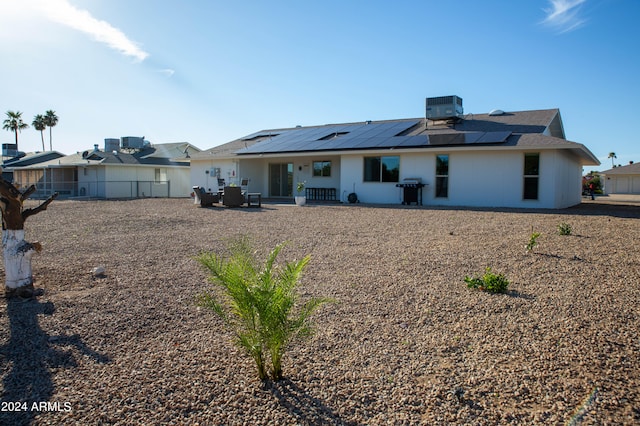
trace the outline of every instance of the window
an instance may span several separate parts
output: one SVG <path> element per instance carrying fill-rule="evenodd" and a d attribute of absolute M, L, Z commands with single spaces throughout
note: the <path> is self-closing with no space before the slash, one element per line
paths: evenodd
<path fill-rule="evenodd" d="M 539 153 L 524 154 L 524 179 L 523 198 L 526 200 L 538 200 L 539 166 Z"/>
<path fill-rule="evenodd" d="M 167 181 L 166 169 L 164 168 L 156 168 L 155 171 L 155 183 L 163 183 Z"/>
<path fill-rule="evenodd" d="M 327 177 L 331 176 L 331 161 L 314 161 L 313 164 L 313 176 L 316 177 Z"/>
<path fill-rule="evenodd" d="M 386 157 L 364 157 L 364 182 L 399 182 L 399 156 L 388 156 Z"/>
<path fill-rule="evenodd" d="M 449 155 L 436 155 L 436 183 L 435 196 L 439 198 L 448 198 L 448 188 L 449 166 Z"/>

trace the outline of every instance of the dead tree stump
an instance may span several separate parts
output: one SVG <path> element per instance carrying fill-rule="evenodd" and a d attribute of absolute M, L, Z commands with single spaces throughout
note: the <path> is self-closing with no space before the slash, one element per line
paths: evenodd
<path fill-rule="evenodd" d="M 59 195 L 55 193 L 35 208 L 23 209 L 23 202 L 36 191 L 36 187 L 32 185 L 22 192 L 13 185 L 0 177 L 0 208 L 2 212 L 2 243 L 5 272 L 5 293 L 7 297 L 15 296 L 26 297 L 31 297 L 34 293 L 31 259 L 33 255 L 41 250 L 41 246 L 38 242 L 30 243 L 24 240 L 24 224 L 27 218 L 40 212 L 46 210 L 47 206 Z"/>

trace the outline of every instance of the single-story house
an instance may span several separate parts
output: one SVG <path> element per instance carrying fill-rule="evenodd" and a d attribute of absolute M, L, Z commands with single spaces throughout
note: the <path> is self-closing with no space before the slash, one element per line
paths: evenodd
<path fill-rule="evenodd" d="M 306 196 L 334 199 L 343 202 L 395 204 L 416 202 L 424 205 L 535 208 L 564 208 L 581 203 L 582 166 L 601 164 L 591 151 L 583 145 L 566 139 L 559 109 L 507 112 L 496 110 L 486 114 L 462 114 L 462 100 L 456 96 L 427 98 L 426 116 L 422 118 L 359 122 L 262 130 L 191 156 L 191 184 L 215 190 L 218 178 L 238 185 L 241 178 L 249 178 L 249 192 L 259 192 L 269 198 L 292 197 L 297 182 L 306 182 Z M 417 188 L 407 192 L 406 187 Z"/>
<path fill-rule="evenodd" d="M 631 163 L 624 166 L 615 167 L 599 173 L 603 175 L 604 189 L 605 194 L 640 194 L 640 163 Z"/>
<path fill-rule="evenodd" d="M 188 197 L 191 191 L 188 156 L 192 153 L 200 152 L 198 148 L 188 143 L 178 143 L 151 145 L 147 144 L 134 148 L 125 148 L 112 142 L 118 139 L 107 139 L 104 150 L 100 150 L 96 144 L 94 149 L 27 166 L 13 168 L 14 182 L 19 188 L 34 184 L 38 189 L 36 196 L 47 196 L 54 192 L 58 192 L 63 197 L 124 198 L 153 197 Z"/>

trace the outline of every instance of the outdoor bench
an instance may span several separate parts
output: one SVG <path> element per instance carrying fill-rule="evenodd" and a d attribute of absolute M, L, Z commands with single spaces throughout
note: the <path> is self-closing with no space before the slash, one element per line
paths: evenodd
<path fill-rule="evenodd" d="M 336 201 L 336 188 L 317 188 L 309 187 L 305 189 L 305 195 L 307 200 L 328 201 Z"/>

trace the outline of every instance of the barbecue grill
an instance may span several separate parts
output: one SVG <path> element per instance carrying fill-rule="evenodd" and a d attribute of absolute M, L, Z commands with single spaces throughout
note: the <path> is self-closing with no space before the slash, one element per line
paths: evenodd
<path fill-rule="evenodd" d="M 422 189 L 426 184 L 422 183 L 420 178 L 405 178 L 402 183 L 395 184 L 397 188 L 402 188 L 403 192 L 403 198 L 402 205 L 409 205 L 412 203 L 416 203 L 416 205 L 422 205 Z"/>

